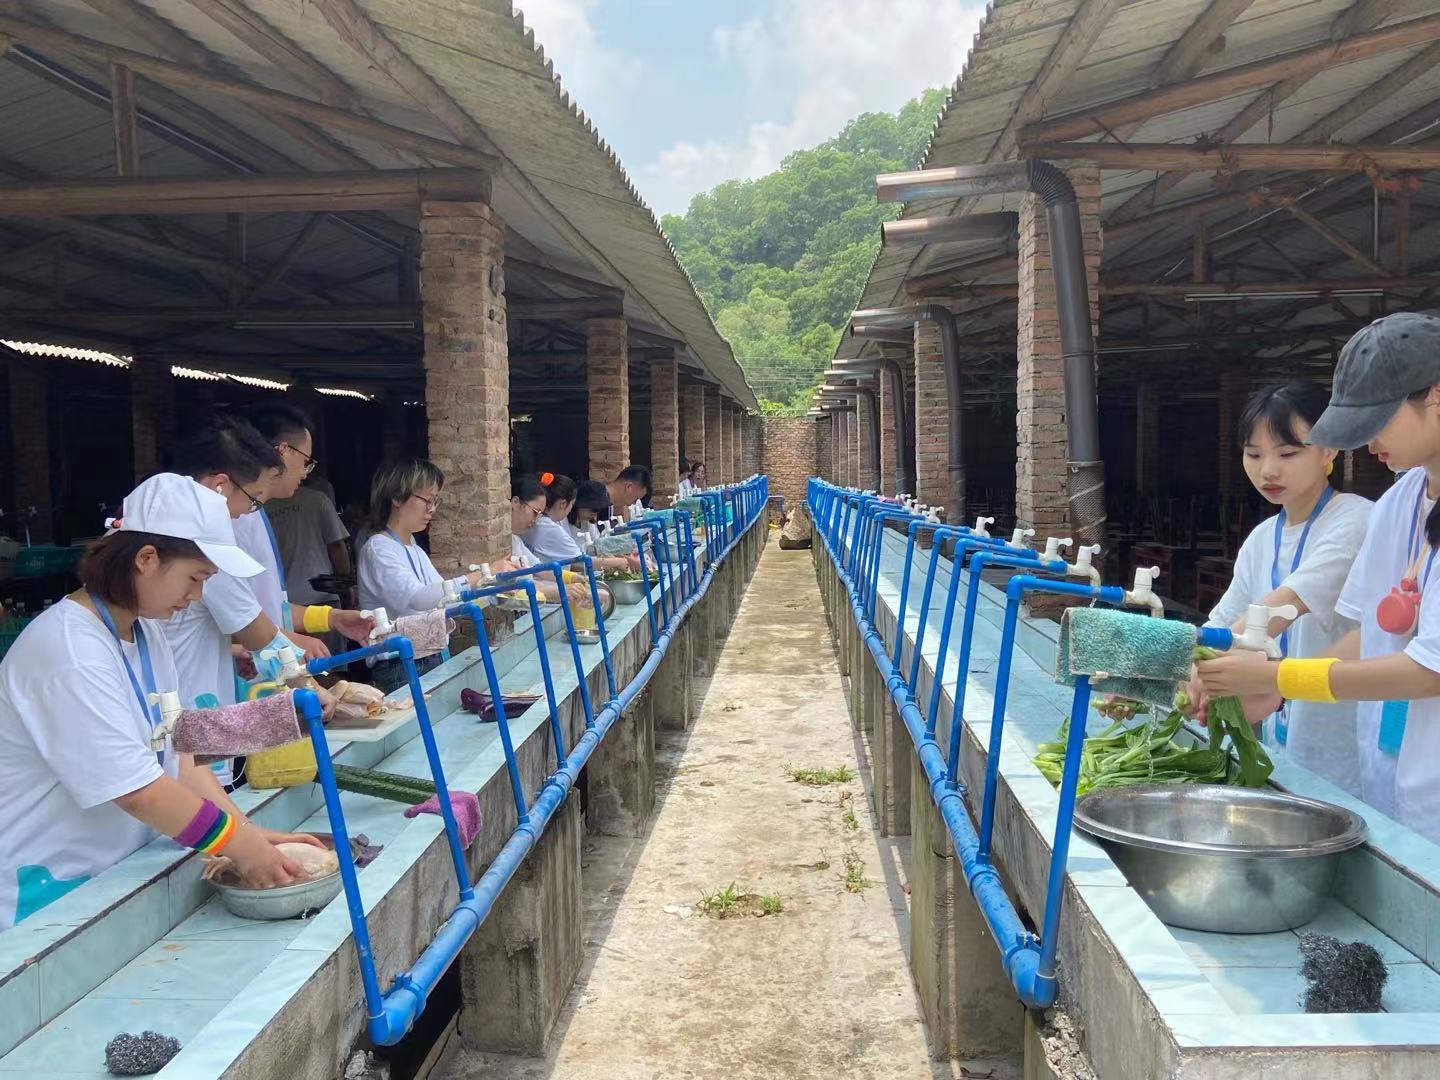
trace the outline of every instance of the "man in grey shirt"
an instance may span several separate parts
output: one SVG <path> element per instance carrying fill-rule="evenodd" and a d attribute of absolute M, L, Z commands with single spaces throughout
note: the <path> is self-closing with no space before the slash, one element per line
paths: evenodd
<path fill-rule="evenodd" d="M 306 483 L 291 498 L 271 500 L 264 505 L 274 530 L 284 571 L 286 590 L 291 601 L 305 605 L 338 603 L 337 596 L 317 592 L 310 584 L 311 577 L 331 573 L 348 575 L 352 572 L 349 553 L 344 542 L 348 533 L 331 500 L 320 490 Z"/>

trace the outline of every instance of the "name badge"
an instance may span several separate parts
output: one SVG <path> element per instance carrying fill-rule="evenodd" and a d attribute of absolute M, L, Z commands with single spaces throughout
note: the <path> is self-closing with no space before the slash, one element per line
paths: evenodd
<path fill-rule="evenodd" d="M 1410 702 L 1406 700 L 1399 701 L 1387 701 L 1382 704 L 1381 717 L 1377 745 L 1381 751 L 1392 756 L 1398 756 L 1403 740 Z"/>

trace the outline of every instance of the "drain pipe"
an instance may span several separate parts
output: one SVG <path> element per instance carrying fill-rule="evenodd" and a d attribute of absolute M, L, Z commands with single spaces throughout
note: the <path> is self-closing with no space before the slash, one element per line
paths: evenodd
<path fill-rule="evenodd" d="M 878 477 L 880 466 L 880 440 L 878 406 L 875 390 L 869 387 L 849 384 L 843 386 L 821 385 L 820 395 L 831 400 L 842 400 L 848 396 L 853 396 L 856 401 L 857 413 L 860 400 L 864 402 L 869 421 L 868 446 L 863 449 L 869 461 L 870 475 Z M 826 372 L 836 377 L 857 377 L 851 372 Z M 859 476 L 856 476 L 857 486 L 869 486 L 859 484 Z"/>
<path fill-rule="evenodd" d="M 940 331 L 950 421 L 948 425 L 948 454 L 949 495 L 947 519 L 953 522 L 965 521 L 966 483 L 963 434 L 963 382 L 959 336 L 953 313 L 941 305 L 931 304 L 904 308 L 866 309 L 854 311 L 851 320 L 852 333 L 858 325 L 865 336 L 909 329 L 912 343 L 914 325 L 921 323 L 934 323 Z"/>
<path fill-rule="evenodd" d="M 896 472 L 893 495 L 907 494 L 914 492 L 914 469 L 910 464 L 908 455 L 909 433 L 904 377 L 901 367 L 894 358 L 883 357 L 837 360 L 836 364 L 842 371 L 863 370 L 877 370 L 885 372 L 888 382 L 887 394 L 895 404 L 892 408 L 893 430 L 896 446 Z"/>
<path fill-rule="evenodd" d="M 1103 460 L 1100 452 L 1096 379 L 1097 356 L 1091 324 L 1082 234 L 1077 200 L 1073 186 L 1061 169 L 1046 161 L 1032 160 L 998 164 L 906 172 L 879 176 L 876 181 L 877 200 L 885 203 L 937 198 L 959 198 L 1027 191 L 1037 196 L 1046 207 L 1062 347 L 1067 427 L 1070 522 L 1083 544 L 1102 542 L 1106 519 Z M 906 233 L 908 242 L 927 242 L 926 230 L 915 225 Z M 954 228 L 933 235 L 938 241 L 954 234 Z"/>

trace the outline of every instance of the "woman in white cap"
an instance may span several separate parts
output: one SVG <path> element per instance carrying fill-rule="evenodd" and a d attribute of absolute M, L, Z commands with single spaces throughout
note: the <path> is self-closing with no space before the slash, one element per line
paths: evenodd
<path fill-rule="evenodd" d="M 1356 701 L 1363 800 L 1432 839 L 1440 840 L 1440 597 L 1428 599 L 1430 588 L 1440 589 L 1440 576 L 1432 576 L 1440 535 L 1436 498 L 1440 493 L 1440 318 L 1399 312 L 1376 321 L 1353 336 L 1343 349 L 1335 375 L 1331 404 L 1310 432 L 1310 443 L 1335 449 L 1367 448 L 1400 477 L 1374 507 L 1364 540 L 1336 606 L 1337 613 L 1360 624 L 1324 658 L 1269 661 L 1261 654 L 1236 652 L 1198 667 L 1210 694 L 1266 694 L 1297 701 Z"/>
<path fill-rule="evenodd" d="M 213 772 L 151 738 L 159 716 L 148 695 L 177 689 L 178 676 L 162 622 L 200 597 L 204 582 L 219 569 L 241 578 L 255 575 L 261 568 L 236 546 L 225 498 L 180 475 L 162 473 L 145 481 L 126 498 L 118 529 L 91 545 L 78 569 L 83 586 L 27 625 L 0 665 L 0 930 L 15 924 L 100 873 L 161 834 L 209 855 L 225 851 L 253 887 L 289 884 L 300 868 L 274 846 L 285 841 L 315 842 L 313 838 L 280 834 L 252 825 L 222 790 Z"/>

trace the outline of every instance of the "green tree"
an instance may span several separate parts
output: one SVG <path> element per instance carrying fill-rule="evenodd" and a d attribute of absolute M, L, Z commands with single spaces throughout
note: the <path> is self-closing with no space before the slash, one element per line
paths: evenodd
<path fill-rule="evenodd" d="M 775 172 L 754 180 L 730 180 L 694 197 L 684 215 L 667 215 L 661 222 L 716 322 L 769 411 L 802 411 L 811 389 L 833 355 L 878 251 L 880 222 L 893 217 L 896 208 L 875 203 L 872 184 L 876 174 L 918 167 L 946 93 L 937 87 L 906 103 L 897 114 L 867 113 L 853 119 L 836 136 L 821 145 L 789 154 Z"/>

